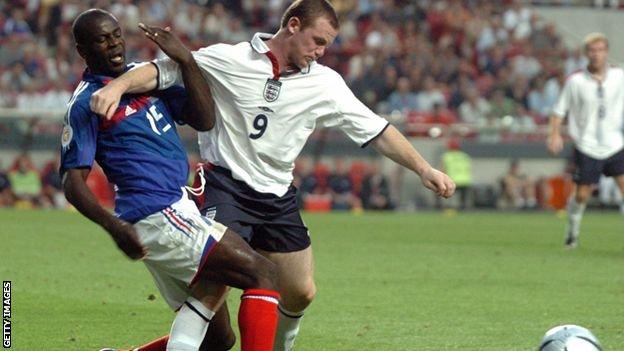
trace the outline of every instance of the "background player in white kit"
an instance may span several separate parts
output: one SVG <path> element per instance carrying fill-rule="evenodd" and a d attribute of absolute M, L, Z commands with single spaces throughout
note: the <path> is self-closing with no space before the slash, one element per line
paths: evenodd
<path fill-rule="evenodd" d="M 251 41 L 233 45 L 218 44 L 198 50 L 193 55 L 210 83 L 215 103 L 217 122 L 212 132 L 200 133 L 199 141 L 202 158 L 214 166 L 212 171 L 206 173 L 206 201 L 202 209 L 244 236 L 255 249 L 277 264 L 278 270 L 278 289 L 281 295 L 279 327 L 275 342 L 276 350 L 291 350 L 305 308 L 312 302 L 316 289 L 313 278 L 313 259 L 308 232 L 299 214 L 295 199 L 296 189 L 291 185 L 294 162 L 315 126 L 338 127 L 352 140 L 363 147 L 370 144 L 381 153 L 418 174 L 426 187 L 443 197 L 451 197 L 456 187 L 448 176 L 430 166 L 397 129 L 365 107 L 353 94 L 339 75 L 329 68 L 316 63 L 336 37 L 339 25 L 335 11 L 327 0 L 300 0 L 293 3 L 285 12 L 280 30 L 274 35 L 257 33 Z M 155 88 L 162 89 L 179 82 L 181 77 L 176 63 L 169 59 L 155 61 L 158 71 L 152 64 L 115 80 L 94 95 L 91 107 L 100 114 L 109 114 L 115 108 L 120 95 L 125 92 L 139 92 Z M 145 34 L 167 51 L 165 41 L 160 39 L 170 36 L 170 32 L 157 28 L 149 28 Z"/>
<path fill-rule="evenodd" d="M 547 142 L 548 149 L 555 155 L 563 149 L 563 140 L 561 134 L 562 121 L 567 115 L 569 132 L 574 142 L 573 160 L 575 165 L 573 177 L 576 187 L 574 194 L 570 197 L 567 208 L 568 214 L 565 245 L 570 248 L 575 248 L 578 244 L 581 220 L 588 200 L 592 194 L 593 188 L 599 181 L 601 174 L 614 177 L 620 189 L 624 194 L 624 138 L 622 132 L 624 125 L 624 71 L 620 68 L 608 66 L 607 59 L 609 46 L 607 38 L 602 33 L 591 33 L 584 40 L 585 52 L 589 60 L 587 68 L 572 74 L 566 81 L 550 120 L 550 132 Z"/>

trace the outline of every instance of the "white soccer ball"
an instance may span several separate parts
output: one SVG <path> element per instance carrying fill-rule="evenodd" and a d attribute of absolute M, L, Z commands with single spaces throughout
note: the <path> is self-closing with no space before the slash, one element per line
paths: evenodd
<path fill-rule="evenodd" d="M 542 341 L 538 350 L 541 351 L 602 351 L 601 345 L 596 337 L 587 329 L 576 325 L 561 325 L 553 328 L 547 331 Z"/>

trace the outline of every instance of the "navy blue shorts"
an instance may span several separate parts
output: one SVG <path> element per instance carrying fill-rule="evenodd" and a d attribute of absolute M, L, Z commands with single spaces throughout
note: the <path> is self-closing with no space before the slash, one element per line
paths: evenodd
<path fill-rule="evenodd" d="M 612 177 L 624 174 L 624 149 L 621 150 L 607 159 L 602 160 L 593 158 L 583 153 L 575 148 L 573 154 L 573 162 L 575 167 L 573 173 L 573 181 L 577 184 L 589 185 L 598 183 L 601 175 Z"/>
<path fill-rule="evenodd" d="M 199 207 L 202 214 L 219 222 L 235 231 L 247 241 L 252 248 L 273 252 L 291 252 L 303 250 L 311 245 L 308 229 L 305 225 L 300 215 L 296 199 L 297 189 L 291 185 L 287 193 L 281 197 L 271 194 L 257 192 L 243 182 L 233 179 L 230 171 L 224 168 L 214 166 L 205 168 L 204 176 L 206 180 L 205 190 L 203 198 L 200 202 Z"/>

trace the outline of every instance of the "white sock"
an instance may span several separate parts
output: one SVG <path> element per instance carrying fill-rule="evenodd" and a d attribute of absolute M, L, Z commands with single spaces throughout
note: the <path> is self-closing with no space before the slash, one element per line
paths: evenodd
<path fill-rule="evenodd" d="M 213 317 L 215 313 L 203 305 L 199 300 L 189 297 L 185 302 L 178 312 L 171 328 L 169 339 L 167 346 L 167 351 L 198 351 L 207 331 L 210 319 Z"/>
<path fill-rule="evenodd" d="M 620 201 L 619 204 L 619 210 L 621 215 L 624 215 L 624 201 Z"/>
<path fill-rule="evenodd" d="M 278 307 L 278 327 L 276 333 L 273 351 L 289 351 L 293 349 L 296 336 L 298 335 L 300 324 L 304 313 L 303 311 L 297 312 L 292 312 L 287 310 L 280 304 Z"/>
<path fill-rule="evenodd" d="M 568 202 L 567 210 L 568 214 L 568 227 L 566 231 L 567 234 L 571 234 L 574 238 L 578 238 L 580 231 L 580 226 L 584 211 L 586 207 L 586 204 L 578 204 L 574 196 L 571 196 Z"/>

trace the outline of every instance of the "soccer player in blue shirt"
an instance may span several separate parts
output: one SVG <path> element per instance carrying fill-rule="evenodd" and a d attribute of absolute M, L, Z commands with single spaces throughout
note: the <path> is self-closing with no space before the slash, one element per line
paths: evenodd
<path fill-rule="evenodd" d="M 66 197 L 82 214 L 105 229 L 124 253 L 133 260 L 143 260 L 168 304 L 178 312 L 172 326 L 166 350 L 198 350 L 214 313 L 222 304 L 227 285 L 244 289 L 239 315 L 242 350 L 272 351 L 277 318 L 276 308 L 279 295 L 275 290 L 275 274 L 273 264 L 250 248 L 238 235 L 219 223 L 202 217 L 185 189 L 189 168 L 186 154 L 176 131 L 175 123 L 186 123 L 200 131 L 210 130 L 214 124 L 214 106 L 209 87 L 188 50 L 171 51 L 181 68 L 185 85 L 193 88 L 187 93 L 181 86 L 146 94 L 125 94 L 110 119 L 100 118 L 89 108 L 91 94 L 132 67 L 125 62 L 125 43 L 117 20 L 107 11 L 92 9 L 79 14 L 72 27 L 78 52 L 88 66 L 68 105 L 62 136 L 61 172 Z M 115 215 L 100 206 L 85 182 L 93 162 L 97 160 L 116 190 Z"/>

